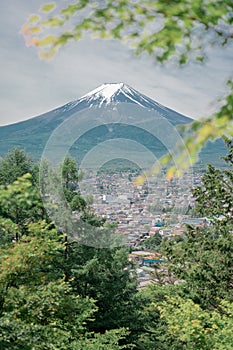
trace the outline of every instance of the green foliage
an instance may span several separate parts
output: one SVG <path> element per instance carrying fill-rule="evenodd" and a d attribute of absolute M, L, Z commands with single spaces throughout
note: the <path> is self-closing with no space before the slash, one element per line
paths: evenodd
<path fill-rule="evenodd" d="M 74 291 L 81 296 L 87 295 L 95 300 L 98 310 L 95 316 L 95 322 L 89 324 L 90 331 L 101 332 L 108 330 L 122 327 L 126 327 L 130 328 L 134 326 L 133 319 L 135 323 L 137 314 L 135 297 L 137 290 L 137 286 L 135 278 L 131 276 L 128 268 L 129 264 L 128 259 L 128 250 L 124 248 L 99 249 L 80 245 L 77 243 L 68 241 L 67 253 L 66 260 L 62 263 L 67 279 L 72 281 L 71 284 Z"/>
<path fill-rule="evenodd" d="M 155 2 L 150 0 L 136 1 L 119 1 L 115 2 L 108 0 L 93 3 L 89 0 L 85 0 L 76 2 L 56 11 L 53 16 L 49 15 L 49 20 L 44 19 L 44 15 L 39 21 L 39 27 L 43 28 L 49 25 L 58 27 L 63 26 L 62 30 L 55 35 L 46 49 L 41 51 L 42 56 L 52 57 L 59 48 L 71 40 L 79 40 L 86 31 L 98 37 L 119 39 L 129 44 L 139 54 L 145 51 L 155 56 L 157 60 L 162 62 L 176 55 L 179 64 L 185 64 L 190 58 L 200 60 L 205 59 L 205 47 L 216 43 L 224 46 L 233 37 L 230 28 L 232 21 L 231 14 L 232 2 L 219 0 L 214 2 L 210 1 L 203 2 L 199 1 L 191 2 L 187 0 L 179 1 L 173 0 L 164 2 L 160 1 Z M 30 21 L 23 27 L 23 31 L 29 44 L 35 45 L 39 48 L 44 45 L 45 33 L 38 37 L 33 36 L 34 21 Z M 45 13 L 54 10 L 55 3 L 48 3 L 41 8 Z M 85 12 L 85 16 L 78 15 Z"/>
<path fill-rule="evenodd" d="M 14 240 L 17 235 L 18 227 L 18 225 L 11 221 L 13 220 L 10 219 L 1 217 L 0 220 L 0 247 L 3 247 L 8 244 L 13 240 Z"/>
<path fill-rule="evenodd" d="M 219 299 L 233 300 L 232 288 L 233 252 L 233 238 L 232 231 L 233 227 L 232 216 L 232 198 L 233 188 L 232 157 L 232 144 L 228 140 L 229 154 L 226 159 L 230 167 L 221 171 L 209 166 L 206 172 L 203 176 L 201 185 L 193 189 L 193 193 L 196 200 L 196 213 L 202 216 L 206 216 L 210 222 L 209 226 L 199 227 L 193 227 L 189 226 L 183 240 L 178 242 L 173 242 L 169 240 L 165 241 L 163 247 L 163 253 L 168 258 L 169 262 L 168 266 L 178 280 L 186 281 L 182 284 L 183 292 L 195 302 L 205 307 L 217 307 Z"/>
<path fill-rule="evenodd" d="M 15 234 L 15 238 L 17 241 L 19 237 L 19 233 L 25 234 L 28 228 L 28 224 L 39 220 L 44 218 L 44 211 L 38 191 L 32 185 L 31 178 L 32 180 L 31 174 L 25 174 L 24 176 L 13 182 L 13 184 L 5 186 L 0 186 L 0 216 L 1 222 L 5 222 L 5 224 L 8 222 L 4 229 L 5 233 L 12 237 L 12 234 Z M 17 230 L 15 229 L 17 224 Z"/>
<path fill-rule="evenodd" d="M 74 195 L 71 201 L 70 206 L 73 211 L 79 210 L 78 211 L 84 210 L 86 206 L 86 202 L 85 202 L 84 198 L 82 198 L 80 194 L 75 194 L 77 195 Z"/>
<path fill-rule="evenodd" d="M 54 222 L 60 231 L 62 232 L 83 244 L 94 246 L 110 246 L 109 241 L 111 237 L 114 241 L 117 235 L 111 235 L 110 227 L 102 227 L 106 220 L 96 215 L 90 206 L 82 196 L 79 190 L 79 183 L 82 179 L 83 173 L 79 171 L 78 166 L 75 160 L 67 156 L 62 165 L 54 168 L 44 160 L 42 162 L 40 166 L 40 187 L 45 207 L 49 216 Z M 97 227 L 102 228 L 97 231 Z"/>
<path fill-rule="evenodd" d="M 63 248 L 61 243 L 59 242 L 56 230 L 52 230 L 43 222 L 30 225 L 29 230 L 30 236 L 22 236 L 18 243 L 12 243 L 6 250 L 6 247 L 0 251 L 1 268 L 0 285 L 1 304 L 0 311 L 0 324 L 1 334 L 0 347 L 6 349 L 53 349 L 55 345 L 59 348 L 63 348 L 69 344 L 68 338 L 73 339 L 84 332 L 83 324 L 84 320 L 89 319 L 95 310 L 93 302 L 87 298 L 82 298 L 71 294 L 71 286 L 62 279 L 62 271 L 55 270 L 53 266 Z"/>
<path fill-rule="evenodd" d="M 233 243 L 232 228 L 233 230 L 232 213 L 233 173 L 232 168 L 233 162 L 232 141 L 226 140 L 229 151 L 225 159 L 230 167 L 220 171 L 210 166 L 202 178 L 202 184 L 194 189 L 193 192 L 197 202 L 196 210 L 202 215 L 207 215 L 211 220 L 211 226 L 202 232 L 202 230 L 196 232 L 197 242 L 200 242 L 199 249 L 201 249 L 201 246 L 205 248 L 202 259 L 203 265 L 199 265 L 199 270 L 202 266 L 203 270 L 200 276 L 206 275 L 211 271 L 212 276 L 210 280 L 207 277 L 207 283 L 208 289 L 212 291 L 211 297 L 218 296 L 233 300 L 233 295 L 231 291 L 232 282 L 232 269 Z M 201 239 L 200 234 L 203 234 L 202 244 Z"/>
<path fill-rule="evenodd" d="M 38 192 L 31 182 L 31 174 L 26 174 L 10 185 L 0 186 L 0 262 L 1 266 L 0 287 L 0 325 L 1 333 L 0 348 L 9 349 L 107 349 L 124 349 L 125 345 L 119 345 L 120 341 L 124 344 L 129 332 L 124 328 L 131 326 L 131 318 L 135 315 L 133 298 L 136 291 L 136 284 L 135 279 L 130 277 L 129 271 L 124 269 L 128 266 L 128 255 L 126 250 L 114 249 L 104 250 L 81 246 L 76 242 L 72 242 L 63 236 L 59 236 L 54 226 L 41 220 L 43 210 Z M 77 165 L 67 161 L 64 168 L 64 188 L 72 194 L 74 190 L 70 186 L 77 177 Z M 86 209 L 83 214 L 88 222 L 92 216 L 92 225 L 99 226 L 103 224 Z M 43 161 L 40 168 L 45 179 L 52 170 L 47 162 Z M 127 317 L 122 315 L 128 310 Z"/>
<path fill-rule="evenodd" d="M 168 297 L 176 296 L 178 292 L 177 286 L 166 285 L 162 286 L 154 285 L 149 285 L 147 289 L 144 290 L 140 293 L 142 301 L 143 308 L 140 314 L 141 326 L 141 331 L 137 340 L 137 349 L 141 350 L 156 349 L 165 350 L 169 349 L 176 350 L 182 350 L 182 342 L 171 334 L 169 334 L 167 324 L 165 320 L 160 317 L 159 306 L 161 306 L 164 300 Z"/>
<path fill-rule="evenodd" d="M 196 211 L 210 218 L 210 226 L 200 227 L 189 227 L 184 239 L 164 241 L 161 246 L 164 263 L 158 266 L 157 275 L 161 275 L 160 282 L 156 281 L 144 291 L 138 292 L 134 267 L 128 262 L 128 251 L 125 247 L 102 249 L 82 245 L 74 238 L 59 234 L 54 225 L 43 220 L 43 210 L 37 189 L 32 183 L 32 175 L 26 174 L 11 184 L 0 186 L 0 263 L 1 267 L 0 282 L 0 349 L 32 350 L 57 349 L 79 350 L 132 349 L 132 342 L 137 350 L 145 350 L 157 348 L 163 350 L 171 349 L 176 350 L 187 349 L 220 350 L 231 349 L 233 344 L 232 331 L 232 301 L 233 239 L 232 204 L 233 182 L 232 168 L 233 162 L 233 149 L 231 141 L 226 140 L 229 150 L 226 160 L 229 167 L 221 171 L 210 166 L 203 177 L 201 184 L 193 190 L 197 202 Z M 77 165 L 67 160 L 63 168 L 64 182 L 61 189 L 67 191 L 67 201 L 73 200 L 77 194 L 75 186 L 70 186 L 77 181 Z M 106 239 L 108 239 L 108 225 L 95 216 L 91 208 L 85 206 L 79 209 L 84 222 L 91 224 L 93 235 L 106 229 Z M 51 174 L 56 178 L 57 173 L 51 169 L 47 162 L 43 161 L 40 169 L 44 179 L 48 179 Z M 157 234 L 152 243 L 160 245 L 160 238 Z"/>
<path fill-rule="evenodd" d="M 225 158 L 225 159 L 229 166 L 225 170 L 220 170 L 210 165 L 209 165 L 206 173 L 202 177 L 202 181 L 201 185 L 193 189 L 193 194 L 196 199 L 197 204 L 196 209 L 201 215 L 206 216 L 213 220 L 221 226 L 225 223 L 226 224 L 233 224 L 232 218 L 233 208 L 232 204 L 233 182 L 232 162 L 233 158 L 233 146 L 231 140 L 225 140 L 229 150 L 229 154 Z"/>
<path fill-rule="evenodd" d="M 75 160 L 71 158 L 68 156 L 67 155 L 62 165 L 62 175 L 65 186 L 67 188 L 74 182 L 79 180 L 78 170 L 78 166 Z"/>
<path fill-rule="evenodd" d="M 76 295 L 87 296 L 94 299 L 98 310 L 95 314 L 95 322 L 88 322 L 88 328 L 90 332 L 103 332 L 126 327 L 130 329 L 135 327 L 137 313 L 135 308 L 136 302 L 135 297 L 137 290 L 137 285 L 135 277 L 130 275 L 129 269 L 130 265 L 128 261 L 128 250 L 124 248 L 116 248 L 100 249 L 88 246 L 95 241 L 97 246 L 103 240 L 107 246 L 111 246 L 110 241 L 113 228 L 106 224 L 102 218 L 98 218 L 87 204 L 78 191 L 78 182 L 81 178 L 77 164 L 73 159 L 67 157 L 62 165 L 59 169 L 52 169 L 45 161 L 42 165 L 41 174 L 42 180 L 48 183 L 52 179 L 56 188 L 47 188 L 53 196 L 59 191 L 64 191 L 65 198 L 72 210 L 75 210 L 78 219 L 72 221 L 72 227 L 62 205 L 59 205 L 57 213 L 59 217 L 59 222 L 64 224 L 59 229 L 66 234 L 65 252 L 59 263 L 60 268 L 64 273 L 66 281 L 71 281 L 72 290 Z M 55 185 L 60 183 L 59 176 L 61 170 L 63 185 L 62 189 Z M 80 234 L 80 228 L 85 229 Z M 80 244 L 80 240 L 86 245 Z M 45 185 L 42 181 L 41 186 Z"/>
<path fill-rule="evenodd" d="M 46 12 L 50 12 L 56 8 L 56 4 L 52 2 L 53 3 L 50 3 L 46 4 L 41 7 L 41 11 Z"/>
<path fill-rule="evenodd" d="M 0 159 L 0 185 L 6 184 L 10 184 L 17 179 L 17 178 L 22 176 L 27 173 L 31 173 L 33 176 L 33 181 L 36 181 L 37 174 L 38 170 L 34 163 L 33 164 L 32 158 L 26 155 L 26 153 L 18 148 L 13 149 L 7 153 L 4 159 Z"/>
<path fill-rule="evenodd" d="M 70 204 L 71 209 L 74 211 L 84 211 L 84 210 L 87 206 L 85 199 L 83 198 L 78 190 L 78 182 L 81 181 L 84 175 L 83 173 L 79 171 L 78 166 L 76 160 L 71 158 L 72 157 L 67 156 L 64 161 L 62 165 L 62 177 L 64 184 L 64 191 L 66 199 Z"/>
<path fill-rule="evenodd" d="M 177 280 L 183 281 L 182 286 L 183 293 L 193 299 L 197 303 L 205 307 L 217 306 L 219 298 L 232 300 L 231 286 L 233 282 L 232 275 L 233 238 L 228 227 L 216 228 L 212 227 L 209 229 L 194 229 L 190 228 L 186 235 L 186 239 L 175 244 L 168 242 L 164 247 L 164 252 L 170 259 L 168 266 L 175 276 Z"/>
<path fill-rule="evenodd" d="M 143 242 L 143 246 L 147 249 L 152 250 L 158 250 L 158 248 L 160 245 L 162 241 L 162 239 L 161 235 L 157 232 L 156 231 L 155 235 L 148 238 Z"/>
<path fill-rule="evenodd" d="M 232 143 L 227 140 L 229 150 L 226 160 L 229 167 L 221 171 L 210 166 L 203 176 L 201 185 L 197 186 L 193 191 L 196 201 L 196 214 L 205 215 L 210 219 L 210 224 L 203 227 L 195 227 L 189 226 L 182 240 L 169 239 L 164 240 L 160 248 L 164 261 L 155 271 L 153 277 L 153 284 L 146 290 L 142 292 L 145 298 L 143 314 L 144 320 L 144 331 L 138 339 L 138 348 L 144 350 L 152 348 L 180 350 L 181 349 L 231 349 L 233 345 L 232 328 L 232 308 L 233 296 L 232 289 L 233 281 L 232 277 L 233 265 L 233 227 L 231 210 L 232 206 L 233 180 L 232 174 L 233 156 L 233 150 Z"/>
<path fill-rule="evenodd" d="M 28 20 L 29 23 L 33 24 L 39 22 L 40 18 L 40 16 L 36 15 L 31 15 Z"/>
<path fill-rule="evenodd" d="M 91 336 L 87 336 L 82 339 L 78 341 L 74 342 L 74 346 L 71 350 L 110 350 L 132 349 L 135 347 L 132 345 L 120 345 L 118 344 L 124 342 L 125 337 L 128 335 L 128 331 L 124 329 L 119 329 L 121 330 L 114 330 L 106 331 L 103 335 L 98 333 L 91 334 Z"/>
<path fill-rule="evenodd" d="M 177 297 L 175 298 L 168 298 L 158 307 L 162 319 L 166 321 L 168 326 L 168 332 L 182 343 L 181 349 L 186 349 L 193 350 L 197 349 L 210 350 L 230 350 L 233 346 L 233 337 L 232 333 L 233 321 L 233 304 L 223 300 L 220 304 L 221 308 L 220 312 L 218 311 L 208 311 L 204 310 L 198 305 L 191 300 L 187 300 Z"/>
<path fill-rule="evenodd" d="M 41 207 L 36 190 L 30 182 L 30 175 L 25 175 L 9 186 L 0 186 L 1 215 L 0 220 L 0 263 L 1 267 L 0 282 L 0 349 L 23 349 L 27 350 L 62 349 L 74 350 L 79 349 L 124 349 L 125 345 L 119 345 L 119 342 L 123 342 L 128 333 L 123 327 L 116 329 L 110 328 L 107 333 L 103 327 L 101 334 L 90 332 L 90 325 L 94 322 L 94 315 L 97 311 L 96 301 L 91 297 L 91 293 L 98 298 L 101 290 L 104 299 L 104 291 L 114 287 L 115 282 L 120 283 L 122 275 L 115 270 L 115 277 L 119 278 L 119 281 L 114 279 L 108 284 L 102 284 L 102 288 L 98 285 L 99 291 L 94 293 L 95 285 L 93 281 L 89 280 L 89 289 L 84 293 L 76 276 L 86 276 L 87 281 L 93 262 L 87 251 L 82 252 L 80 247 L 72 248 L 73 255 L 67 249 L 67 243 L 63 236 L 59 236 L 54 226 L 43 221 L 36 221 L 36 216 L 31 211 L 31 205 Z M 17 207 L 21 212 L 29 208 L 28 221 L 24 218 L 19 221 Z M 119 254 L 111 259 L 114 269 L 125 266 L 118 263 Z M 104 275 L 101 269 L 97 270 L 100 282 Z M 94 259 L 97 263 L 102 259 L 100 254 Z M 125 273 L 124 283 L 130 277 Z M 121 298 L 122 290 L 118 290 L 118 297 Z M 73 256 L 80 259 L 79 266 Z M 16 240 L 11 236 L 17 236 Z"/>

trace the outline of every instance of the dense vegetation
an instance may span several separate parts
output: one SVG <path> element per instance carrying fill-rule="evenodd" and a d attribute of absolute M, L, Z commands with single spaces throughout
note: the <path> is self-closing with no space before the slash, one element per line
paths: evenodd
<path fill-rule="evenodd" d="M 22 151 L 18 149 L 11 150 L 0 162 L 0 262 L 1 266 L 0 283 L 0 349 L 40 350 L 131 349 L 145 350 L 156 349 L 172 350 L 188 349 L 229 350 L 233 348 L 233 340 L 232 331 L 233 295 L 232 291 L 233 247 L 232 195 L 233 191 L 233 146 L 228 140 L 229 155 L 225 159 L 229 167 L 222 171 L 210 166 L 204 175 L 201 184 L 193 190 L 197 203 L 196 212 L 207 216 L 212 220 L 210 226 L 196 228 L 188 227 L 183 239 L 157 241 L 149 242 L 157 249 L 158 245 L 164 261 L 154 273 L 153 284 L 141 291 L 137 291 L 137 281 L 133 266 L 128 262 L 128 249 L 124 247 L 101 249 L 86 246 L 68 237 L 66 232 L 57 229 L 44 210 L 38 187 L 38 166 Z M 91 208 L 73 185 L 81 180 L 75 161 L 67 156 L 62 167 L 64 193 L 67 200 L 76 211 L 95 228 L 107 224 L 94 214 Z M 44 171 L 51 171 L 44 160 L 43 167 Z"/>
<path fill-rule="evenodd" d="M 128 252 L 125 247 L 101 249 L 80 245 L 76 240 L 70 240 L 65 230 L 58 230 L 45 212 L 38 188 L 38 167 L 21 151 L 17 149 L 10 152 L 0 163 L 0 259 L 1 263 L 0 286 L 0 349 L 32 350 L 77 349 L 149 349 L 172 350 L 188 349 L 229 350 L 233 348 L 232 330 L 233 326 L 232 235 L 233 151 L 232 144 L 228 141 L 229 153 L 226 159 L 229 166 L 228 170 L 221 171 L 210 166 L 204 175 L 202 184 L 194 189 L 197 213 L 208 216 L 211 221 L 210 226 L 197 228 L 189 226 L 183 238 L 178 240 L 164 240 L 159 246 L 164 262 L 154 273 L 154 283 L 146 289 L 138 292 L 136 277 L 128 260 Z M 23 29 L 27 42 L 41 49 L 41 56 L 52 57 L 57 49 L 71 39 L 79 40 L 86 31 L 105 37 L 123 39 L 134 45 L 138 53 L 146 52 L 155 56 L 158 61 L 165 61 L 172 57 L 181 64 L 193 58 L 202 62 L 205 58 L 205 47 L 215 44 L 223 46 L 232 40 L 232 2 L 219 0 L 214 1 L 149 1 L 113 1 L 95 2 L 83 0 L 68 5 L 50 17 L 50 12 L 56 8 L 54 3 L 45 5 L 41 11 L 49 14 L 48 18 L 33 15 Z M 227 134 L 232 136 L 232 82 L 229 82 L 229 92 L 219 112 L 212 119 L 192 123 L 192 133 L 187 135 L 186 146 L 190 154 L 195 155 L 206 140 Z M 71 158 L 67 158 L 63 164 L 64 194 L 71 207 L 95 228 L 105 224 L 92 211 L 84 199 L 71 185 L 79 180 L 77 168 Z M 65 28 L 57 35 L 47 35 L 45 28 Z M 83 10 L 90 10 L 86 16 L 78 16 L 82 20 L 76 23 L 73 16 Z M 159 23 L 153 32 L 150 25 Z M 65 26 L 71 20 L 73 26 Z M 158 242 L 149 242 L 157 247 Z M 182 156 L 179 163 L 184 164 Z"/>

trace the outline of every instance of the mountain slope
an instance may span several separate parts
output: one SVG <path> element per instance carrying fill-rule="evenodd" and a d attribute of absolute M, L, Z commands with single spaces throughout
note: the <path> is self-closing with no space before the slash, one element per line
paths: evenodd
<path fill-rule="evenodd" d="M 174 125 L 190 123 L 191 119 L 156 102 L 127 85 L 123 83 L 115 83 L 111 84 L 104 84 L 78 99 L 39 116 L 11 125 L 0 127 L 0 156 L 3 156 L 10 149 L 14 147 L 19 147 L 24 149 L 36 159 L 40 158 L 47 141 L 54 130 L 64 121 L 76 113 L 78 119 L 78 112 L 93 109 L 114 108 L 114 106 L 125 104 L 125 113 L 129 113 L 131 104 L 141 107 L 141 111 L 146 110 L 154 111 L 158 115 L 166 118 L 168 122 Z M 135 127 L 125 126 L 114 124 L 111 131 L 104 125 L 90 131 L 88 135 L 80 138 L 79 142 L 74 145 L 73 150 L 76 158 L 80 158 L 86 152 L 99 143 L 112 138 L 121 137 L 132 139 L 142 144 L 160 157 L 166 150 L 161 142 L 142 130 L 137 130 Z M 222 154 L 222 146 L 219 144 L 213 151 L 209 151 L 208 156 L 214 152 Z M 77 157 L 77 149 L 80 153 Z"/>

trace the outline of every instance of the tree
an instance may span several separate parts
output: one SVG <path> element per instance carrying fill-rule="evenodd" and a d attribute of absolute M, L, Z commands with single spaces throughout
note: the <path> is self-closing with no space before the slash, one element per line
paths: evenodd
<path fill-rule="evenodd" d="M 64 163 L 58 168 L 53 169 L 49 167 L 47 170 L 48 176 L 42 178 L 49 183 L 50 178 L 55 186 L 61 182 L 60 178 L 62 175 L 63 186 L 53 189 L 47 188 L 50 192 L 50 197 L 56 195 L 57 191 L 64 191 L 66 201 L 75 212 L 73 216 L 67 213 L 63 207 L 63 203 L 58 205 L 56 216 L 59 216 L 59 230 L 64 233 L 65 241 L 65 251 L 59 262 L 60 269 L 64 271 L 65 281 L 71 281 L 72 292 L 76 295 L 87 296 L 94 300 L 98 310 L 95 314 L 95 321 L 88 322 L 87 326 L 90 332 L 99 333 L 127 327 L 133 333 L 137 323 L 137 303 L 136 299 L 137 287 L 136 279 L 134 275 L 130 270 L 131 265 L 128 260 L 128 249 L 124 247 L 117 248 L 111 247 L 110 238 L 116 239 L 117 235 L 113 233 L 113 228 L 109 225 L 101 218 L 97 217 L 91 207 L 87 205 L 84 199 L 78 191 L 78 170 L 77 163 L 72 159 L 67 157 Z M 104 249 L 98 249 L 101 242 L 105 243 L 108 248 Z M 132 336 L 128 336 L 125 341 L 128 345 Z"/>
<path fill-rule="evenodd" d="M 2 222 L 2 228 L 5 232 L 5 234 L 9 233 L 9 235 L 12 239 L 14 238 L 17 242 L 19 238 L 19 233 L 25 234 L 27 230 L 28 224 L 41 220 L 45 218 L 45 214 L 38 191 L 32 184 L 32 176 L 29 174 L 25 174 L 24 176 L 15 181 L 10 185 L 5 185 L 0 186 L 0 219 Z"/>
<path fill-rule="evenodd" d="M 91 297 L 95 300 L 98 310 L 95 316 L 95 322 L 89 323 L 90 331 L 101 332 L 107 330 L 114 329 L 122 327 L 126 327 L 134 329 L 137 318 L 137 314 L 136 301 L 135 297 L 137 292 L 137 283 L 133 272 L 130 272 L 130 264 L 128 260 L 128 249 L 124 247 L 120 248 L 96 249 L 98 248 L 88 247 L 74 242 L 70 244 L 68 242 L 68 252 L 66 261 L 63 262 L 64 269 L 68 279 L 72 280 L 71 284 L 74 290 L 78 295 Z"/>
<path fill-rule="evenodd" d="M 173 298 L 171 297 L 162 302 L 161 306 L 158 307 L 162 319 L 166 321 L 168 326 L 167 332 L 181 343 L 179 349 L 186 349 L 193 350 L 197 349 L 210 350 L 230 350 L 233 346 L 233 337 L 232 333 L 233 321 L 232 315 L 233 309 L 233 304 L 225 301 L 221 301 L 221 311 L 208 310 L 204 310 L 190 299 L 183 299 L 179 297 Z"/>
<path fill-rule="evenodd" d="M 218 307 L 219 299 L 224 299 L 232 301 L 232 284 L 233 286 L 232 271 L 233 267 L 232 265 L 233 247 L 232 249 L 233 238 L 228 226 L 220 228 L 211 226 L 211 228 L 201 229 L 190 228 L 186 235 L 185 239 L 181 242 L 172 245 L 169 241 L 164 248 L 164 252 L 169 258 L 168 268 L 173 274 L 176 281 L 182 281 L 181 287 L 182 295 L 188 296 L 195 302 L 206 308 Z"/>
<path fill-rule="evenodd" d="M 224 158 L 227 165 L 225 169 L 220 170 L 210 165 L 209 165 L 207 170 L 202 177 L 202 181 L 200 186 L 196 186 L 193 190 L 193 194 L 196 199 L 196 211 L 200 213 L 200 215 L 209 217 L 213 221 L 221 227 L 225 224 L 228 225 L 233 224 L 233 220 L 232 216 L 233 212 L 232 198 L 233 184 L 233 173 L 232 169 L 233 165 L 233 145 L 231 141 L 225 138 L 225 142 L 227 146 L 229 151 L 228 155 Z"/>
<path fill-rule="evenodd" d="M 232 39 L 232 12 L 233 6 L 231 0 L 203 1 L 199 0 L 194 2 L 186 0 L 153 1 L 149 0 L 137 1 L 129 0 L 94 2 L 87 0 L 80 0 L 74 3 L 70 3 L 65 7 L 61 9 L 54 2 L 43 5 L 40 10 L 40 14 L 33 14 L 24 25 L 22 29 L 27 45 L 33 45 L 38 49 L 41 57 L 48 59 L 53 57 L 59 49 L 71 40 L 79 41 L 86 31 L 96 37 L 117 39 L 127 43 L 135 50 L 136 54 L 147 53 L 154 56 L 158 62 L 165 62 L 171 59 L 182 65 L 191 60 L 202 62 L 206 59 L 208 47 L 215 45 L 223 47 L 230 43 Z M 179 145 L 180 149 L 176 161 L 177 167 L 170 167 L 169 177 L 179 174 L 189 166 L 186 160 L 188 151 L 193 163 L 197 160 L 200 149 L 209 139 L 213 140 L 224 135 L 233 136 L 233 121 L 232 117 L 233 99 L 233 83 L 230 77 L 228 84 L 229 89 L 223 99 L 221 108 L 213 117 L 193 122 L 188 128 L 184 137 L 185 146 Z M 172 158 L 168 155 L 161 158 L 163 163 L 168 164 Z M 47 30 L 51 30 L 47 36 Z"/>
<path fill-rule="evenodd" d="M 62 167 L 62 176 L 64 183 L 66 189 L 73 188 L 73 189 L 77 187 L 78 180 L 79 181 L 81 181 L 83 177 L 83 173 L 80 173 L 76 160 L 67 155 L 63 162 Z"/>
<path fill-rule="evenodd" d="M 167 325 L 165 321 L 160 317 L 160 313 L 158 307 L 164 300 L 168 296 L 177 295 L 176 287 L 170 285 L 158 286 L 152 285 L 148 285 L 148 287 L 139 292 L 139 296 L 141 299 L 142 307 L 139 313 L 140 322 L 141 328 L 136 341 L 136 349 L 139 350 L 156 349 L 165 350 L 169 349 L 178 350 L 182 349 L 180 341 L 174 338 L 174 336 L 170 335 L 167 330 Z"/>
<path fill-rule="evenodd" d="M 137 341 L 137 349 L 144 350 L 157 348 L 163 350 L 171 349 L 175 350 L 192 349 L 214 350 L 221 349 L 231 349 L 233 344 L 232 329 L 232 302 L 223 299 L 219 299 L 218 309 L 201 307 L 198 303 L 196 303 L 186 295 L 181 296 L 182 290 L 179 285 L 172 285 L 158 286 L 152 285 L 141 292 L 144 299 L 144 308 L 141 312 L 142 327 L 141 333 Z"/>
<path fill-rule="evenodd" d="M 163 256 L 163 261 L 155 272 L 156 281 L 142 292 L 144 299 L 144 309 L 141 313 L 144 320 L 142 333 L 137 342 L 137 346 L 141 350 L 152 348 L 180 350 L 181 349 L 230 349 L 233 343 L 232 330 L 232 309 L 233 295 L 232 291 L 233 283 L 232 273 L 233 269 L 233 225 L 231 211 L 232 207 L 233 177 L 232 167 L 233 163 L 233 143 L 226 139 L 228 147 L 228 154 L 225 158 L 229 167 L 220 171 L 210 166 L 203 176 L 201 184 L 192 190 L 196 200 L 196 213 L 207 217 L 206 226 L 195 227 L 189 225 L 182 239 L 164 239 L 160 247 L 160 252 Z"/>
<path fill-rule="evenodd" d="M 22 150 L 18 148 L 14 148 L 6 154 L 5 158 L 0 160 L 0 185 L 3 184 L 10 184 L 14 182 L 17 178 L 22 176 L 27 173 L 31 173 L 33 176 L 33 181 L 36 182 L 38 174 L 38 169 L 36 165 L 34 163 L 31 157 L 30 157 Z"/>
<path fill-rule="evenodd" d="M 203 176 L 201 185 L 196 187 L 193 191 L 196 201 L 196 210 L 199 215 L 205 215 L 209 224 L 202 227 L 196 227 L 188 226 L 183 240 L 177 242 L 168 240 L 163 243 L 162 247 L 163 253 L 168 259 L 168 269 L 173 275 L 177 281 L 185 281 L 180 285 L 184 295 L 188 296 L 196 303 L 205 308 L 218 307 L 219 299 L 224 299 L 233 302 L 233 296 L 232 289 L 233 283 L 232 274 L 233 238 L 232 231 L 233 227 L 232 216 L 232 205 L 233 181 L 232 174 L 232 145 L 229 144 L 229 154 L 226 158 L 231 168 L 221 171 L 210 166 Z"/>
<path fill-rule="evenodd" d="M 66 156 L 61 166 L 62 168 L 62 177 L 64 184 L 64 190 L 65 196 L 67 200 L 70 204 L 71 209 L 74 211 L 76 210 L 83 211 L 87 206 L 85 199 L 82 197 L 78 189 L 78 182 L 81 181 L 84 175 L 83 173 L 79 171 L 77 162 L 69 156 Z"/>
<path fill-rule="evenodd" d="M 154 234 L 155 235 L 148 238 L 143 242 L 143 246 L 147 249 L 152 250 L 158 250 L 159 247 L 162 241 L 162 236 L 158 233 L 160 232 L 157 232 Z"/>
<path fill-rule="evenodd" d="M 206 308 L 217 307 L 220 299 L 233 300 L 232 288 L 233 284 L 232 272 L 233 268 L 233 239 L 232 230 L 233 228 L 232 215 L 233 172 L 232 171 L 233 160 L 232 143 L 227 141 L 229 153 L 225 159 L 230 167 L 220 171 L 210 166 L 202 178 L 202 184 L 193 189 L 193 193 L 196 201 L 196 210 L 199 215 L 205 215 L 211 224 L 201 227 L 195 227 L 189 226 L 183 240 L 177 242 L 165 241 L 163 248 L 163 254 L 168 257 L 169 261 L 168 267 L 179 280 L 185 281 L 182 285 L 183 292 L 191 298 L 196 303 Z"/>
<path fill-rule="evenodd" d="M 43 221 L 36 221 L 24 222 L 23 226 L 18 224 L 16 215 L 12 214 L 9 220 L 7 216 L 13 192 L 17 208 L 27 205 L 39 205 L 38 199 L 35 195 L 33 187 L 29 185 L 30 178 L 26 175 L 6 187 L 0 187 L 1 208 L 0 217 L 0 231 L 10 235 L 17 230 L 18 239 L 16 243 L 14 239 L 1 239 L 0 256 L 1 273 L 0 278 L 0 349 L 23 349 L 27 350 L 62 349 L 74 350 L 79 349 L 100 349 L 104 350 L 111 349 L 123 349 L 124 345 L 119 345 L 128 333 L 124 328 L 111 330 L 98 334 L 91 333 L 87 328 L 87 322 L 93 322 L 97 308 L 93 299 L 87 295 L 78 294 L 71 284 L 71 280 L 64 279 L 64 269 L 63 265 L 65 257 L 64 253 L 65 243 L 63 235 L 59 235 L 54 226 Z"/>

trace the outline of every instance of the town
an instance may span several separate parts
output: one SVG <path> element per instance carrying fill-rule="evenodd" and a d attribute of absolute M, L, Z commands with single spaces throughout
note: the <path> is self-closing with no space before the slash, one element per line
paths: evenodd
<path fill-rule="evenodd" d="M 194 201 L 191 191 L 192 186 L 197 185 L 200 181 L 202 173 L 192 169 L 189 172 L 184 174 L 183 178 L 178 178 L 167 181 L 165 169 L 161 174 L 148 177 L 144 184 L 139 186 L 134 183 L 140 172 L 134 171 L 103 172 L 97 175 L 92 171 L 86 172 L 84 178 L 81 183 L 81 191 L 83 196 L 92 197 L 91 204 L 96 214 L 111 223 L 116 225 L 116 233 L 124 235 L 126 244 L 130 246 L 130 258 L 137 262 L 138 266 L 138 276 L 139 286 L 142 287 L 150 281 L 150 273 L 153 269 L 154 264 L 160 262 L 160 256 L 156 254 L 155 249 L 148 249 L 149 238 L 159 234 L 161 240 L 165 237 L 181 236 L 186 228 L 186 224 L 199 225 L 206 225 L 206 219 L 198 217 L 193 213 Z"/>
<path fill-rule="evenodd" d="M 202 222 L 202 218 L 191 219 L 193 204 L 193 198 L 191 192 L 191 187 L 199 183 L 201 174 L 191 172 L 184 174 L 183 178 L 177 179 L 166 180 L 165 172 L 159 176 L 150 176 L 143 185 L 138 186 L 134 183 L 139 173 L 131 172 L 132 171 L 101 174 L 94 176 L 90 170 L 89 174 L 86 174 L 81 187 L 83 196 L 92 195 L 92 205 L 97 215 L 103 217 L 108 221 L 113 223 L 117 223 L 117 232 L 121 233 L 127 237 L 127 243 L 133 247 L 138 247 L 147 238 L 154 235 L 157 231 L 162 236 L 178 235 L 182 233 L 185 222 L 193 221 L 198 224 Z"/>

